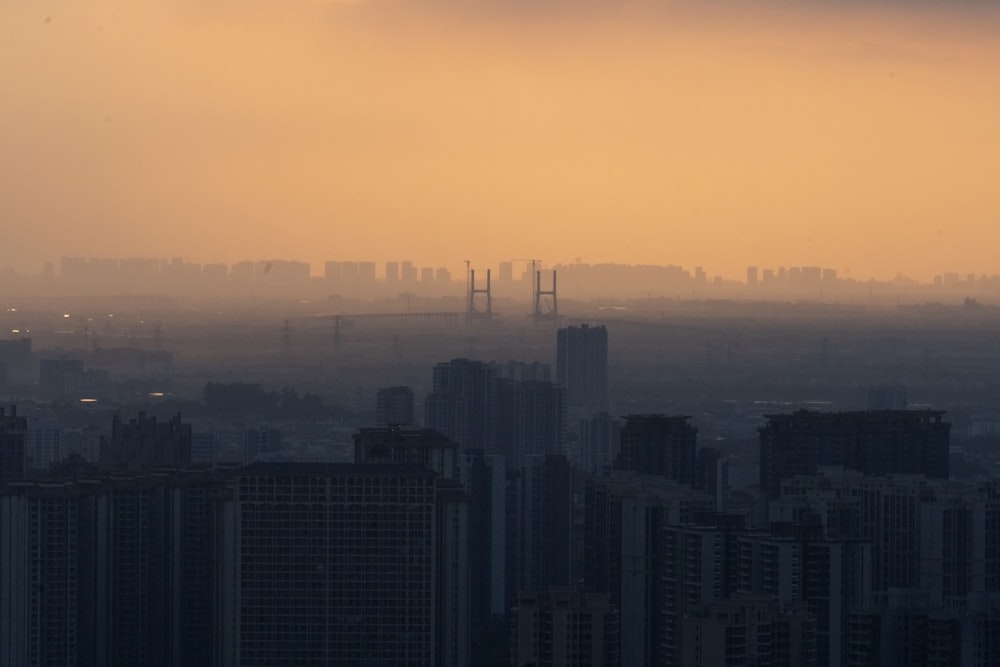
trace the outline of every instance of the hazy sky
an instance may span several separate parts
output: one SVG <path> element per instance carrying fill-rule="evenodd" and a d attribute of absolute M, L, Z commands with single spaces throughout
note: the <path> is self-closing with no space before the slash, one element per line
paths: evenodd
<path fill-rule="evenodd" d="M 194 261 L 233 261 L 248 258 L 413 260 L 454 269 L 517 258 L 699 265 L 711 272 L 738 278 L 746 265 L 830 265 L 853 277 L 906 275 L 926 279 L 941 271 L 1000 272 L 1000 13 L 987 3 L 678 1 L 436 0 L 330 2 L 291 0 L 3 0 L 0 14 L 0 264 L 30 271 L 59 256 L 184 256 Z"/>

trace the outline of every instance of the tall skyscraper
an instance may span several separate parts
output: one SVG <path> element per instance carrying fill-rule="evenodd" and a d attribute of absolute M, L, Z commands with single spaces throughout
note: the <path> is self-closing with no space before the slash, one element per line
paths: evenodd
<path fill-rule="evenodd" d="M 582 325 L 559 329 L 557 333 L 557 383 L 566 389 L 567 404 L 570 409 L 596 413 L 606 411 L 608 406 L 608 339 L 606 327 Z"/>

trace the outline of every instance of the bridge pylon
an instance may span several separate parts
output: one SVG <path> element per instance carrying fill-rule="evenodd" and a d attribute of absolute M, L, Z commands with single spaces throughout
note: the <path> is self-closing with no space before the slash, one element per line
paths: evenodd
<path fill-rule="evenodd" d="M 551 289 L 542 290 L 542 271 L 537 271 L 535 277 L 534 303 L 532 316 L 536 323 L 543 322 L 552 322 L 558 324 L 559 320 L 557 293 L 557 272 L 553 268 L 551 278 Z"/>
<path fill-rule="evenodd" d="M 476 274 L 474 268 L 470 272 L 468 297 L 466 314 L 468 319 L 491 319 L 494 314 L 492 310 L 491 277 L 491 273 L 488 268 L 486 272 L 485 288 L 477 288 L 476 283 Z"/>

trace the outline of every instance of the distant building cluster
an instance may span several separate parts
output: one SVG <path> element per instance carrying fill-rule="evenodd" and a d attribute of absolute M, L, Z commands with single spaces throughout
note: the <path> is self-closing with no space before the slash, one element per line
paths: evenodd
<path fill-rule="evenodd" d="M 415 267 L 411 261 L 385 262 L 384 270 L 377 276 L 376 263 L 371 261 L 328 261 L 324 263 L 322 275 L 313 275 L 310 264 L 302 261 L 276 259 L 243 261 L 229 265 L 222 263 L 198 264 L 181 259 L 125 258 L 121 259 L 66 257 L 61 260 L 58 281 L 66 288 L 72 287 L 76 294 L 103 293 L 119 293 L 123 290 L 133 293 L 199 294 L 203 296 L 224 296 L 291 297 L 339 295 L 363 298 L 395 297 L 403 291 L 430 297 L 451 294 L 462 284 L 454 282 L 448 268 Z"/>
<path fill-rule="evenodd" d="M 752 287 L 760 285 L 764 287 L 773 286 L 780 287 L 799 288 L 817 287 L 823 285 L 832 286 L 838 281 L 838 275 L 836 269 L 816 267 L 817 266 L 766 268 L 759 270 L 756 266 L 747 267 L 746 276 L 746 284 Z"/>
<path fill-rule="evenodd" d="M 197 428 L 180 417 L 113 415 L 108 431 L 80 433 L 68 458 L 57 423 L 0 410 L 0 665 L 412 665 L 417 666 L 550 665 L 694 667 L 995 665 L 1000 634 L 1000 481 L 951 479 L 951 425 L 941 410 L 906 409 L 905 388 L 891 384 L 873 388 L 868 411 L 777 410 L 763 418 L 756 433 L 757 477 L 750 493 L 730 489 L 731 458 L 713 441 L 701 442 L 695 420 L 687 415 L 639 412 L 614 415 L 608 392 L 608 331 L 590 323 L 552 331 L 555 365 L 456 358 L 434 364 L 420 416 L 413 387 L 389 385 L 374 393 L 374 424 L 351 429 L 351 450 L 342 462 L 284 459 L 290 434 L 260 418 L 245 415 L 239 435 Z M 221 441 L 236 437 L 237 458 L 221 463 Z M 78 365 L 54 364 L 50 372 L 78 373 Z"/>
<path fill-rule="evenodd" d="M 460 297 L 468 291 L 473 273 L 480 288 L 490 281 L 493 295 L 501 299 L 533 299 L 537 271 L 543 267 L 539 259 L 503 260 L 487 266 L 476 266 L 459 259 L 451 267 L 421 266 L 410 260 L 377 261 L 360 259 L 330 259 L 315 267 L 304 261 L 276 258 L 223 263 L 196 263 L 180 258 L 154 258 L 62 257 L 58 264 L 49 263 L 40 276 L 23 276 L 8 271 L 3 285 L 16 293 L 82 295 L 141 294 L 147 295 L 192 296 L 202 299 L 234 297 L 316 299 L 334 296 L 349 300 L 395 299 L 401 295 L 423 298 Z M 837 302 L 894 303 L 968 299 L 968 305 L 976 305 L 979 298 L 1000 295 L 1000 276 L 944 272 L 925 283 L 900 275 L 888 280 L 846 275 L 834 268 L 811 265 L 769 267 L 747 266 L 744 275 L 727 277 L 711 273 L 702 266 L 684 267 L 672 264 L 575 263 L 545 265 L 547 271 L 558 271 L 561 295 L 574 299 L 604 299 L 664 297 L 690 299 L 713 298 L 799 300 Z M 454 269 L 464 262 L 464 275 L 457 275 Z"/>

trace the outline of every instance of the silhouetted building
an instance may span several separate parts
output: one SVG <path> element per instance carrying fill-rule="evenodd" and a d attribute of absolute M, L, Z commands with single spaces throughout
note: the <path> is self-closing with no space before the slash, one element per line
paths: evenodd
<path fill-rule="evenodd" d="M 971 600 L 965 608 L 942 608 L 931 605 L 922 590 L 892 591 L 870 607 L 855 610 L 850 614 L 849 637 L 850 651 L 846 663 L 847 667 L 934 667 L 946 665 L 960 665 L 964 667 L 988 667 L 996 664 L 1000 642 L 1000 598 L 996 594 L 982 595 Z"/>
<path fill-rule="evenodd" d="M 579 439 L 580 457 L 581 465 L 586 472 L 593 474 L 602 473 L 610 469 L 619 453 L 620 447 L 621 424 L 619 420 L 606 412 L 602 412 L 580 422 Z"/>
<path fill-rule="evenodd" d="M 767 597 L 742 597 L 735 599 L 710 603 L 695 608 L 683 619 L 681 633 L 682 659 L 675 664 L 682 667 L 744 667 L 751 664 L 757 667 L 816 667 L 815 625 L 806 605 L 801 604 L 779 603 Z"/>
<path fill-rule="evenodd" d="M 847 632 L 848 617 L 851 610 L 871 603 L 873 572 L 873 551 L 870 543 L 853 540 L 831 540 L 824 537 L 818 526 L 790 525 L 773 525 L 770 534 L 749 534 L 736 537 L 734 574 L 737 578 L 737 588 L 740 593 L 767 595 L 782 603 L 806 603 L 815 620 L 817 665 L 837 667 L 844 664 L 848 655 Z"/>
<path fill-rule="evenodd" d="M 557 333 L 557 383 L 566 389 L 566 399 L 568 407 L 572 410 L 578 409 L 593 412 L 607 411 L 608 405 L 608 339 L 606 327 L 582 325 L 559 329 Z"/>
<path fill-rule="evenodd" d="M 516 471 L 511 482 L 507 533 L 508 543 L 507 567 L 510 574 L 510 596 L 519 591 L 531 591 L 544 590 L 551 586 L 567 586 L 573 583 L 573 533 L 574 529 L 573 470 L 566 458 L 560 455 L 530 456 L 522 468 Z"/>
<path fill-rule="evenodd" d="M 436 364 L 433 370 L 433 391 L 425 399 L 425 426 L 448 436 L 461 446 L 479 448 L 490 454 L 499 453 L 499 440 L 497 416 L 498 406 L 498 383 L 495 371 L 487 364 L 466 359 L 456 359 Z"/>
<path fill-rule="evenodd" d="M 713 510 L 712 500 L 687 486 L 661 477 L 624 471 L 614 471 L 607 476 L 588 479 L 585 484 L 583 558 L 583 581 L 588 590 L 609 593 L 621 616 L 622 665 L 659 665 L 663 637 L 662 580 L 665 574 L 663 567 L 663 530 L 666 525 L 692 523 L 696 515 Z"/>
<path fill-rule="evenodd" d="M 220 663 L 256 667 L 290 663 L 300 667 L 366 664 L 448 666 L 469 664 L 469 615 L 467 555 L 468 504 L 459 484 L 418 466 L 359 464 L 253 464 L 240 474 L 219 535 L 224 544 L 231 544 L 219 565 L 222 575 L 219 626 L 233 630 L 220 637 L 217 656 Z"/>
<path fill-rule="evenodd" d="M 720 450 L 708 447 L 697 450 L 696 461 L 696 471 L 694 487 L 705 491 L 715 498 L 716 508 L 721 511 L 725 509 L 728 486 L 728 462 Z"/>
<path fill-rule="evenodd" d="M 22 483 L 9 487 L 0 498 L 0 664 L 49 666 L 80 665 L 136 665 L 140 667 L 211 667 L 214 663 L 213 646 L 220 628 L 215 619 L 215 506 L 225 478 L 213 473 L 159 474 L 73 482 Z"/>
<path fill-rule="evenodd" d="M 868 393 L 868 404 L 867 406 L 869 410 L 905 410 L 907 407 L 907 395 L 905 385 L 895 384 L 897 385 L 878 385 L 871 388 Z"/>
<path fill-rule="evenodd" d="M 28 338 L 0 340 L 0 372 L 4 373 L 0 381 L 0 390 L 5 390 L 16 385 L 31 382 L 34 378 L 34 361 L 32 355 L 32 340 Z"/>
<path fill-rule="evenodd" d="M 924 588 L 937 605 L 980 592 L 1000 592 L 1000 551 L 1000 542 L 988 536 L 1000 528 L 1000 488 L 995 481 L 972 484 L 963 484 L 908 475 L 894 476 L 868 476 L 856 471 L 828 470 L 822 474 L 795 477 L 782 483 L 782 496 L 769 502 L 772 524 L 814 514 L 830 539 L 863 540 L 871 543 L 873 564 L 870 590 L 884 592 L 894 588 Z"/>
<path fill-rule="evenodd" d="M 191 463 L 192 428 L 190 424 L 182 424 L 180 414 L 176 415 L 167 422 L 160 422 L 154 417 L 147 417 L 146 412 L 140 412 L 137 419 L 132 419 L 127 423 L 123 422 L 118 415 L 114 415 L 111 435 L 101 453 L 101 467 L 114 469 L 147 470 L 157 466 L 182 466 Z"/>
<path fill-rule="evenodd" d="M 502 452 L 506 457 L 509 465 L 514 468 L 519 468 L 533 456 L 560 455 L 565 453 L 565 432 L 566 420 L 563 388 L 546 381 L 500 381 L 498 385 L 499 400 L 498 423 Z"/>
<path fill-rule="evenodd" d="M 620 451 L 615 467 L 620 470 L 630 470 L 659 476 L 686 484 L 694 484 L 696 477 L 696 462 L 697 430 L 689 422 L 690 417 L 682 416 L 673 417 L 657 414 L 626 415 L 620 437 Z"/>
<path fill-rule="evenodd" d="M 243 463 L 248 464 L 260 460 L 266 461 L 276 459 L 282 450 L 283 442 L 283 434 L 281 430 L 265 423 L 246 429 L 243 433 Z"/>
<path fill-rule="evenodd" d="M 8 414 L 0 407 L 0 490 L 6 485 L 24 478 L 25 470 L 25 436 L 27 428 L 27 420 L 17 415 L 16 406 L 11 406 Z"/>
<path fill-rule="evenodd" d="M 502 379 L 521 382 L 526 381 L 532 381 L 551 382 L 551 368 L 548 364 L 544 364 L 539 362 L 525 362 L 511 361 L 506 363 L 492 363 L 491 366 L 495 370 L 497 377 Z"/>
<path fill-rule="evenodd" d="M 400 279 L 399 268 L 399 262 L 395 261 L 387 261 L 385 264 L 385 281 L 388 286 L 392 288 L 398 285 Z"/>
<path fill-rule="evenodd" d="M 386 388 L 381 388 L 377 391 L 376 400 L 376 425 L 382 427 L 393 425 L 416 425 L 414 392 L 411 388 L 404 386 L 395 386 Z"/>
<path fill-rule="evenodd" d="M 791 414 L 767 415 L 767 423 L 758 429 L 760 438 L 760 490 L 767 498 L 779 495 L 781 482 L 797 474 L 813 474 L 819 465 L 838 465 L 872 475 L 884 475 L 890 473 L 908 473 L 924 475 L 931 478 L 947 478 L 949 473 L 949 443 L 950 423 L 943 421 L 943 412 L 886 410 L 857 412 L 823 413 L 802 410 Z"/>
<path fill-rule="evenodd" d="M 419 465 L 447 479 L 458 479 L 457 453 L 458 447 L 456 443 L 446 436 L 430 429 L 404 429 L 395 425 L 382 428 L 362 428 L 354 436 L 354 463 L 381 463 Z"/>
<path fill-rule="evenodd" d="M 71 376 L 83 374 L 84 363 L 81 359 L 60 358 L 58 359 L 40 359 L 39 364 L 39 386 L 42 397 L 51 400 L 65 400 L 67 396 L 67 381 Z"/>
<path fill-rule="evenodd" d="M 607 594 L 580 592 L 571 589 L 553 588 L 543 593 L 520 593 L 512 613 L 511 626 L 511 664 L 515 667 L 559 667 L 571 665 L 578 667 L 616 667 L 621 664 L 619 658 L 618 615 Z"/>
<path fill-rule="evenodd" d="M 746 529 L 743 517 L 701 512 L 694 516 L 691 521 L 682 523 L 664 522 L 662 526 L 657 554 L 659 577 L 657 590 L 652 592 L 655 618 L 646 633 L 650 643 L 649 655 L 666 667 L 689 664 L 683 645 L 683 625 L 685 617 L 696 610 L 699 605 L 707 605 L 726 599 L 735 592 L 736 537 Z"/>
<path fill-rule="evenodd" d="M 31 425 L 25 430 L 25 470 L 46 471 L 51 465 L 63 458 L 62 445 L 62 436 L 63 430 L 60 424 L 48 417 L 41 420 L 33 419 Z"/>

